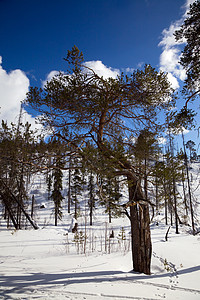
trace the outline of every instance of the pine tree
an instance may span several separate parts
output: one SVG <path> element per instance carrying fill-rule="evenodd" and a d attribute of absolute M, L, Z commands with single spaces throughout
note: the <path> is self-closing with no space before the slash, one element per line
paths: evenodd
<path fill-rule="evenodd" d="M 111 78 L 105 79 L 84 65 L 84 60 L 82 52 L 75 46 L 67 53 L 66 60 L 68 66 L 67 74 L 60 73 L 47 83 L 44 90 L 40 90 L 31 87 L 27 97 L 27 101 L 31 107 L 44 113 L 43 123 L 47 126 L 54 129 L 54 135 L 62 139 L 66 144 L 73 145 L 79 155 L 87 159 L 88 167 L 95 168 L 94 161 L 90 161 L 90 156 L 86 156 L 83 150 L 83 146 L 89 142 L 93 144 L 101 160 L 104 164 L 104 171 L 108 170 L 113 177 L 125 176 L 127 180 L 129 195 L 129 200 L 126 205 L 130 210 L 130 216 L 132 236 L 132 241 L 133 267 L 135 271 L 142 272 L 150 275 L 151 251 L 150 223 L 148 202 L 145 198 L 141 184 L 138 181 L 138 175 L 132 163 L 127 156 L 127 144 L 139 130 L 150 128 L 154 133 L 161 129 L 157 117 L 161 110 L 164 116 L 167 108 L 174 106 L 174 101 L 173 92 L 167 79 L 167 75 L 162 72 L 158 72 L 148 64 L 143 69 L 134 71 L 130 77 L 123 74 L 115 79 Z M 114 146 L 113 141 L 117 141 L 121 142 L 123 151 L 119 151 Z"/>
<path fill-rule="evenodd" d="M 182 42 L 186 40 L 186 44 L 184 48 L 180 59 L 180 63 L 186 71 L 187 78 L 186 78 L 184 87 L 183 92 L 190 95 L 187 101 L 194 97 L 196 95 L 200 93 L 200 79 L 199 81 L 200 73 L 200 53 L 199 49 L 200 41 L 200 1 L 196 0 L 195 2 L 190 5 L 190 9 L 188 12 L 187 16 L 179 30 L 178 29 L 175 33 L 176 40 L 179 42 Z"/>
<path fill-rule="evenodd" d="M 93 212 L 95 208 L 95 187 L 94 176 L 92 172 L 93 171 L 90 171 L 89 176 L 88 184 L 89 196 L 88 204 L 89 208 L 90 224 L 91 226 L 93 223 Z"/>
<path fill-rule="evenodd" d="M 61 204 L 63 199 L 64 199 L 62 195 L 62 177 L 63 175 L 61 169 L 54 169 L 53 175 L 54 181 L 53 186 L 53 190 L 51 196 L 54 202 L 55 222 L 55 226 L 57 226 L 58 220 L 58 219 L 62 219 L 62 208 Z"/>
<path fill-rule="evenodd" d="M 190 211 L 191 215 L 192 229 L 193 235 L 195 234 L 195 230 L 194 217 L 194 213 L 192 200 L 191 189 L 190 182 L 189 173 L 188 158 L 187 158 L 185 142 L 183 132 L 182 133 L 183 144 L 184 154 L 185 166 L 186 170 L 187 182 L 188 187 L 189 201 Z"/>
<path fill-rule="evenodd" d="M 62 155 L 63 154 L 59 151 L 57 151 L 54 164 L 55 166 L 52 172 L 53 182 L 53 188 L 52 192 L 51 197 L 54 203 L 55 224 L 56 227 L 58 223 L 58 219 L 62 220 L 62 202 L 64 198 L 62 194 L 62 188 L 63 190 L 62 182 L 63 174 L 62 169 L 64 165 L 64 161 Z"/>
<path fill-rule="evenodd" d="M 190 154 L 189 158 L 190 156 L 190 161 L 193 161 L 191 160 L 196 158 L 196 157 L 195 142 L 191 140 L 189 140 L 185 145 L 186 148 L 189 149 Z"/>
<path fill-rule="evenodd" d="M 71 183 L 72 181 L 71 190 L 71 196 L 72 202 L 74 205 L 74 218 L 77 219 L 80 213 L 79 210 L 80 198 L 82 194 L 83 190 L 83 179 L 81 175 L 82 175 L 80 169 L 79 170 L 76 166 L 75 168 L 72 172 L 72 178 Z"/>
<path fill-rule="evenodd" d="M 52 183 L 52 175 L 53 174 L 49 173 L 48 172 L 46 180 L 47 186 L 47 193 L 48 191 L 47 199 L 50 200 L 51 190 L 53 181 Z"/>
<path fill-rule="evenodd" d="M 158 146 L 158 143 L 156 138 L 156 134 L 151 132 L 149 129 L 146 129 L 141 131 L 134 144 L 130 151 L 134 154 L 135 166 L 137 166 L 138 170 L 138 172 L 141 183 L 143 182 L 145 197 L 146 200 L 148 200 L 148 185 L 149 177 L 153 176 L 152 171 L 153 165 L 155 165 L 160 150 Z M 157 191 L 158 186 L 157 182 L 158 178 L 156 172 L 155 175 L 155 184 L 156 196 L 155 194 L 156 202 L 156 208 L 158 211 L 158 189 Z"/>
<path fill-rule="evenodd" d="M 0 132 L 0 148 L 1 174 L 0 178 L 1 184 L 1 199 L 5 208 L 6 212 L 6 216 L 11 220 L 16 229 L 21 229 L 24 225 L 24 218 L 28 219 L 30 223 L 34 226 L 26 210 L 28 207 L 28 200 L 27 189 L 30 178 L 32 172 L 35 172 L 35 168 L 34 163 L 32 166 L 33 157 L 36 151 L 35 142 L 35 134 L 30 128 L 31 125 L 27 123 L 25 124 L 18 122 L 18 126 L 11 124 L 10 129 L 5 121 L 2 121 L 2 126 Z M 9 221 L 7 224 L 9 225 Z"/>
<path fill-rule="evenodd" d="M 112 217 L 115 217 L 120 216 L 121 212 L 121 207 L 119 201 L 121 196 L 122 196 L 119 191 L 119 183 L 117 179 L 116 178 L 112 178 L 108 176 L 101 179 L 101 187 L 102 191 L 100 197 L 100 204 L 105 207 L 105 211 L 108 215 L 109 219 L 109 223 L 111 223 Z"/>

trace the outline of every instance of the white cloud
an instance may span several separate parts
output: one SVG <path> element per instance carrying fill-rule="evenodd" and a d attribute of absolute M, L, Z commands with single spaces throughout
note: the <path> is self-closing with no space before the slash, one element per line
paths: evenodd
<path fill-rule="evenodd" d="M 103 76 L 104 79 L 108 79 L 109 77 L 114 78 L 118 78 L 116 77 L 120 75 L 120 70 L 118 69 L 114 69 L 110 67 L 105 66 L 100 60 L 96 60 L 98 61 L 88 61 L 84 63 L 84 66 L 87 68 L 83 68 L 83 72 L 85 73 L 89 73 L 93 72 L 90 70 L 92 70 L 98 75 L 101 77 Z M 59 71 L 54 70 L 49 73 L 44 81 L 42 81 L 42 86 L 43 88 L 46 83 L 46 82 L 51 80 L 52 78 L 60 73 Z M 129 70 L 130 72 L 130 69 Z M 64 75 L 64 72 L 63 73 Z"/>
<path fill-rule="evenodd" d="M 174 48 L 164 49 L 160 57 L 160 64 L 161 68 L 165 68 L 165 71 L 170 72 L 174 72 L 175 69 L 177 69 L 177 60 L 179 60 L 179 54 L 178 56 L 179 51 L 178 49 L 173 47 Z"/>
<path fill-rule="evenodd" d="M 120 75 L 120 73 L 119 69 L 114 69 L 110 67 L 105 66 L 102 62 L 103 61 L 96 60 L 98 61 L 89 61 L 84 63 L 85 66 L 91 69 L 95 72 L 100 76 L 103 76 L 104 79 L 106 79 L 110 77 L 115 78 L 117 78 L 118 75 Z"/>
<path fill-rule="evenodd" d="M 160 56 L 160 69 L 165 72 L 170 72 L 169 76 L 168 76 L 173 87 L 178 88 L 179 86 L 177 78 L 178 79 L 182 81 L 186 79 L 186 75 L 185 71 L 179 63 L 181 52 L 179 45 L 184 43 L 184 41 L 177 43 L 174 36 L 175 31 L 178 30 L 183 23 L 189 8 L 190 4 L 191 4 L 196 0 L 187 0 L 184 6 L 183 5 L 184 12 L 182 16 L 179 20 L 177 20 L 170 25 L 169 28 L 164 29 L 162 33 L 162 39 L 158 45 L 163 47 L 163 51 Z"/>
<path fill-rule="evenodd" d="M 179 87 L 179 83 L 176 77 L 174 76 L 173 75 L 173 74 L 168 72 L 167 74 L 168 80 L 171 84 L 171 87 L 174 89 L 178 89 Z"/>
<path fill-rule="evenodd" d="M 163 30 L 162 33 L 163 38 L 159 44 L 159 46 L 163 46 L 165 49 L 169 49 L 169 48 L 182 43 L 177 43 L 174 36 L 174 32 L 179 29 L 182 23 L 183 19 L 181 17 L 181 19 L 171 24 L 169 28 Z"/>
<path fill-rule="evenodd" d="M 49 73 L 44 81 L 42 81 L 42 86 L 44 89 L 44 87 L 47 82 L 48 81 L 49 81 L 55 76 L 59 74 L 59 71 L 54 70 Z"/>
<path fill-rule="evenodd" d="M 133 73 L 135 70 L 135 68 L 128 67 L 126 68 L 122 68 L 122 71 L 126 73 Z M 140 65 L 140 67 L 141 67 L 141 66 Z"/>
<path fill-rule="evenodd" d="M 23 71 L 19 70 L 19 69 L 11 71 L 12 72 L 8 73 L 1 67 L 2 62 L 2 58 L 0 55 L 0 124 L 2 120 L 7 121 L 8 125 L 12 122 L 17 124 L 19 116 L 21 103 L 25 98 L 28 91 L 29 85 L 29 80 Z M 31 123 L 34 128 L 39 127 L 38 125 L 35 125 L 35 119 L 33 118 L 23 109 L 22 111 L 23 115 L 23 119 Z"/>
<path fill-rule="evenodd" d="M 185 13 L 184 18 L 186 16 L 191 4 L 195 2 L 195 0 L 186 0 L 185 7 Z"/>
<path fill-rule="evenodd" d="M 162 54 L 160 56 L 160 69 L 165 72 L 168 72 L 168 79 L 172 85 L 173 88 L 175 89 L 179 88 L 179 84 L 177 78 L 181 79 L 179 80 L 184 80 L 186 77 L 186 73 L 185 71 L 178 62 L 180 54 L 178 49 L 174 47 L 170 48 L 168 48 L 163 50 Z"/>

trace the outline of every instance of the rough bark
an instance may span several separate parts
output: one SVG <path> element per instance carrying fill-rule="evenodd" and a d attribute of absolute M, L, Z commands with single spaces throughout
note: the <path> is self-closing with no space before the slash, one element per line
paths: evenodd
<path fill-rule="evenodd" d="M 143 202 L 144 197 L 140 186 L 138 182 L 136 183 L 128 177 L 129 183 L 129 193 L 130 213 L 131 228 L 132 242 L 132 251 L 133 267 L 134 271 L 150 275 L 151 271 L 151 258 L 152 250 L 151 239 L 150 226 L 149 207 L 148 203 Z"/>

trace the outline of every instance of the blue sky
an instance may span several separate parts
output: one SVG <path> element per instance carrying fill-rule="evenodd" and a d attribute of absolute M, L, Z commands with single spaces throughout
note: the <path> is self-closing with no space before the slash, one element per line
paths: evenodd
<path fill-rule="evenodd" d="M 187 7 L 194 0 L 78 0 L 74 1 L 64 0 L 0 0 L 0 105 L 2 109 L 0 117 L 5 119 L 12 120 L 19 109 L 19 103 L 24 97 L 30 85 L 40 86 L 50 72 L 60 70 L 65 71 L 66 65 L 63 59 L 66 55 L 68 49 L 75 45 L 84 53 L 85 60 L 91 62 L 91 66 L 97 67 L 96 61 L 100 61 L 98 65 L 102 68 L 102 72 L 118 72 L 130 70 L 140 67 L 145 63 L 149 63 L 154 67 L 169 72 L 169 78 L 176 89 L 184 78 L 184 72 L 177 63 L 182 45 L 176 45 L 173 36 L 174 30 L 179 27 L 183 20 Z M 31 115 L 27 119 L 32 122 Z"/>
<path fill-rule="evenodd" d="M 8 71 L 19 68 L 25 72 L 31 80 L 34 76 L 36 80 L 43 79 L 52 69 L 65 69 L 65 64 L 63 60 L 68 49 L 71 49 L 74 44 L 83 51 L 86 60 L 100 60 L 106 65 L 111 67 L 120 69 L 130 67 L 136 68 L 140 62 L 149 63 L 156 67 L 159 63 L 159 58 L 162 48 L 157 46 L 162 38 L 162 31 L 166 28 L 174 21 L 180 18 L 183 11 L 182 7 L 186 2 L 182 0 L 81 0 L 74 1 L 62 0 L 0 0 L 0 38 L 1 36 L 0 54 L 3 58 L 3 67 Z"/>

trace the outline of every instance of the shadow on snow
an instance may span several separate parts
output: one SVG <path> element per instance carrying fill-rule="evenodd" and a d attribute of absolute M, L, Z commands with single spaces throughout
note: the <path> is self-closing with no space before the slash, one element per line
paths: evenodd
<path fill-rule="evenodd" d="M 128 273 L 121 271 L 95 271 L 93 272 L 83 272 L 75 273 L 75 272 L 59 274 L 54 274 L 36 273 L 28 275 L 10 276 L 5 276 L 1 277 L 0 282 L 0 286 L 4 288 L 2 291 L 0 287 L 0 296 L 8 295 L 13 293 L 17 293 L 21 294 L 32 289 L 35 289 L 40 286 L 45 286 L 48 288 L 53 288 L 54 285 L 59 286 L 67 286 L 75 284 L 94 283 L 117 282 L 123 281 L 124 282 L 130 282 L 137 283 L 137 281 L 145 280 L 148 281 L 148 279 L 161 278 L 173 275 L 173 273 L 156 274 L 150 275 L 151 276 L 136 273 L 132 271 Z M 178 271 L 176 275 L 180 275 L 200 271 L 200 266 L 195 266 Z"/>

